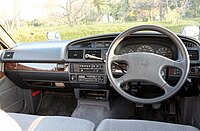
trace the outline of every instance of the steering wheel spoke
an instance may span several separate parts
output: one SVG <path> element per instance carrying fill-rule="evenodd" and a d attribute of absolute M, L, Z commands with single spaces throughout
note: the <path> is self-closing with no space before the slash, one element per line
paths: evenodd
<path fill-rule="evenodd" d="M 118 78 L 114 79 L 114 80 L 117 86 L 118 84 L 119 88 L 124 82 L 123 78 L 122 77 Z"/>
<path fill-rule="evenodd" d="M 164 61 L 161 63 L 163 67 L 164 66 L 174 67 L 175 65 L 176 60 L 175 62 L 174 60 L 164 57 L 160 59 L 162 60 L 160 61 Z"/>
<path fill-rule="evenodd" d="M 165 94 L 169 94 L 173 89 L 173 86 L 170 86 L 170 85 L 166 83 L 162 88 L 164 89 L 165 93 Z"/>
<path fill-rule="evenodd" d="M 184 61 L 177 60 L 175 61 L 171 59 L 167 58 L 163 58 L 164 63 L 163 61 L 162 65 L 165 66 L 167 66 L 179 68 L 179 69 L 184 70 L 186 65 L 185 65 Z"/>
<path fill-rule="evenodd" d="M 176 67 L 182 70 L 183 71 L 186 67 L 188 65 L 184 65 L 186 64 L 182 61 L 175 61 L 174 67 Z"/>
<path fill-rule="evenodd" d="M 167 83 L 162 77 L 160 74 L 156 74 L 154 77 L 148 78 L 147 77 L 148 81 L 149 81 L 153 83 L 158 86 L 158 87 L 163 88 Z"/>
<path fill-rule="evenodd" d="M 121 55 L 117 55 L 113 54 L 110 59 L 112 61 L 124 61 L 128 62 L 130 60 L 130 56 L 126 54 Z"/>

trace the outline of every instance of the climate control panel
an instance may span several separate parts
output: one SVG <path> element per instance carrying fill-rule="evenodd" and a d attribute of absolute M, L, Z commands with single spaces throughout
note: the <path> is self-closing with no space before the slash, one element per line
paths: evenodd
<path fill-rule="evenodd" d="M 73 83 L 79 83 L 84 84 L 82 83 L 91 84 L 106 84 L 107 82 L 107 77 L 105 71 L 105 64 L 103 63 L 71 63 L 70 66 L 70 82 Z"/>
<path fill-rule="evenodd" d="M 106 84 L 107 80 L 106 76 L 104 75 L 90 75 L 76 74 L 78 75 L 74 74 L 72 74 L 71 73 L 70 78 L 71 83 L 80 83 L 95 84 Z"/>
<path fill-rule="evenodd" d="M 74 63 L 70 64 L 70 72 L 73 73 L 99 73 L 104 74 L 105 72 L 104 70 L 105 64 L 101 63 Z"/>

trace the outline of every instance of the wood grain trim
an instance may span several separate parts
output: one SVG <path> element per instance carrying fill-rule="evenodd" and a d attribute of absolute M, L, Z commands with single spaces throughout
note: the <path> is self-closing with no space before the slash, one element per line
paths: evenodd
<path fill-rule="evenodd" d="M 57 72 L 64 71 L 67 67 L 68 65 L 63 64 L 63 65 L 62 69 L 60 66 L 58 69 L 57 64 L 56 62 L 55 65 L 55 66 L 51 68 L 47 68 L 47 66 L 45 69 L 45 65 L 49 65 L 47 64 L 49 63 L 43 63 L 44 65 L 42 68 L 38 68 L 40 67 L 36 65 L 39 65 L 36 63 L 30 63 L 34 65 L 30 66 L 28 66 L 22 63 L 6 63 L 5 66 L 5 70 L 11 70 L 15 71 L 15 70 L 30 71 L 35 71 L 50 72 Z M 41 62 L 40 65 L 41 67 Z"/>
<path fill-rule="evenodd" d="M 200 69 L 199 67 L 197 72 L 199 73 L 189 73 L 189 76 L 194 76 L 195 77 L 199 76 L 200 78 Z M 172 75 L 177 75 L 175 73 L 175 69 L 173 68 L 169 68 L 169 75 L 174 76 Z"/>
<path fill-rule="evenodd" d="M 169 75 L 174 75 L 174 69 L 173 68 L 169 68 Z"/>
<path fill-rule="evenodd" d="M 5 70 L 17 70 L 17 63 L 6 63 L 5 66 Z"/>
<path fill-rule="evenodd" d="M 0 79 L 2 79 L 5 75 L 5 73 L 4 72 L 0 72 Z"/>

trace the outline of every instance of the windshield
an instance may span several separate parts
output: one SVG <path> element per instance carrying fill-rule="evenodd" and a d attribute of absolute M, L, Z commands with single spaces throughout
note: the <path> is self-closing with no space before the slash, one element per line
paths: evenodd
<path fill-rule="evenodd" d="M 70 40 L 91 35 L 113 33 L 120 32 L 126 29 L 136 25 L 147 24 L 154 24 L 163 26 L 177 33 L 182 33 L 184 27 L 189 26 L 200 26 L 200 0 L 3 0 L 0 5 L 0 23 L 7 31 L 13 38 L 17 43 L 25 42 L 42 41 L 47 41 L 46 33 L 50 31 L 55 31 L 61 33 L 61 40 Z M 189 34 L 189 36 L 193 36 L 193 34 Z"/>

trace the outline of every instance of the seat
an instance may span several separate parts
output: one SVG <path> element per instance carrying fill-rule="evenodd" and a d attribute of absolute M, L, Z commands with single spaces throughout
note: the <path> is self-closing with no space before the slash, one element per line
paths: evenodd
<path fill-rule="evenodd" d="M 6 113 L 0 109 L 0 130 L 12 131 L 14 130 L 17 131 L 41 131 L 45 130 L 52 131 L 62 131 L 66 130 L 73 131 L 93 131 L 95 126 L 94 123 L 87 120 L 76 118 L 60 116 L 43 116 L 31 115 L 16 113 Z"/>
<path fill-rule="evenodd" d="M 40 116 L 23 114 L 13 113 L 8 113 L 8 115 L 16 121 L 22 129 L 24 131 L 30 130 L 39 131 L 45 130 L 52 131 L 58 130 L 61 131 L 65 130 L 76 131 L 93 131 L 94 129 L 94 123 L 91 122 L 87 120 L 77 118 L 58 116 Z"/>
<path fill-rule="evenodd" d="M 95 126 L 94 123 L 91 122 L 87 120 L 76 118 L 60 116 L 40 116 L 23 114 L 13 113 L 8 113 L 8 115 L 16 121 L 22 129 L 24 131 L 32 130 L 37 131 L 44 131 L 42 130 L 55 131 L 57 130 L 62 131 L 66 130 L 73 131 L 93 131 Z"/>
<path fill-rule="evenodd" d="M 0 109 L 0 130 L 2 131 L 6 130 L 4 131 L 21 131 L 22 130 L 20 126 L 14 121 L 16 120 L 14 120 L 6 113 Z"/>
<path fill-rule="evenodd" d="M 102 121 L 97 128 L 96 131 L 198 131 L 200 130 L 194 127 L 185 125 L 173 124 L 161 122 L 150 121 L 142 120 L 122 120 L 110 119 L 106 119 Z"/>

